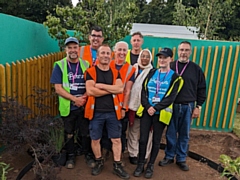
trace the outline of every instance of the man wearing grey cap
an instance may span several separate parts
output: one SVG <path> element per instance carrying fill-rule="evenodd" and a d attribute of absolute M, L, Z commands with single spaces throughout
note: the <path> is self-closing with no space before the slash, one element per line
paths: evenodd
<path fill-rule="evenodd" d="M 89 63 L 83 60 L 78 57 L 79 47 L 79 41 L 74 37 L 70 37 L 65 40 L 65 49 L 67 56 L 59 61 L 55 62 L 50 82 L 54 85 L 56 93 L 59 95 L 59 111 L 64 123 L 65 143 L 65 147 L 67 154 L 66 168 L 70 169 L 74 168 L 75 162 L 74 138 L 74 134 L 76 122 L 79 122 L 81 125 L 79 131 L 83 137 L 87 137 L 88 133 L 88 120 L 84 118 L 84 106 L 86 102 L 87 98 L 85 86 L 84 73 L 89 66 Z M 83 144 L 87 146 L 87 142 Z M 82 138 L 86 141 L 88 139 Z M 89 147 L 84 147 L 86 149 Z"/>

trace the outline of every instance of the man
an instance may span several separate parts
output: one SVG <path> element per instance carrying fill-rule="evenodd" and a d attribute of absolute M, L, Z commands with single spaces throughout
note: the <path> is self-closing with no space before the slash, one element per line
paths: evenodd
<path fill-rule="evenodd" d="M 110 67 L 114 68 L 118 70 L 121 76 L 123 84 L 124 84 L 124 89 L 123 93 L 118 95 L 121 105 L 121 112 L 122 132 L 121 141 L 122 143 L 122 154 L 124 153 L 126 145 L 126 132 L 128 125 L 128 106 L 130 95 L 131 89 L 134 82 L 135 76 L 134 77 L 135 68 L 131 65 L 127 63 L 125 63 L 125 60 L 128 49 L 128 45 L 126 42 L 122 41 L 115 43 L 115 48 L 114 52 L 115 56 L 115 60 L 110 62 Z"/>
<path fill-rule="evenodd" d="M 90 136 L 92 140 L 92 149 L 95 156 L 96 163 L 94 168 L 92 170 L 92 175 L 96 175 L 100 174 L 102 170 L 104 165 L 104 161 L 102 157 L 101 150 L 100 140 L 101 140 L 104 123 L 106 123 L 106 127 L 108 132 L 108 136 L 112 142 L 112 147 L 114 163 L 113 164 L 113 172 L 120 177 L 126 179 L 130 176 L 124 171 L 121 160 L 121 135 L 122 127 L 120 119 L 121 119 L 121 109 L 117 94 L 121 94 L 123 91 L 123 84 L 119 72 L 115 69 L 108 67 L 111 60 L 111 48 L 107 45 L 103 45 L 99 47 L 97 54 L 98 61 L 99 61 L 97 65 L 90 68 L 86 71 L 86 90 L 88 98 L 85 110 L 85 117 L 90 120 L 89 130 L 90 128 Z"/>
<path fill-rule="evenodd" d="M 85 86 L 84 73 L 89 66 L 88 62 L 78 58 L 79 45 L 79 41 L 74 37 L 70 37 L 65 40 L 66 50 L 67 57 L 61 60 L 56 62 L 53 70 L 50 82 L 54 85 L 56 93 L 59 95 L 59 111 L 64 123 L 65 141 L 65 146 L 67 153 L 67 158 L 66 167 L 70 169 L 74 167 L 75 163 L 74 144 L 74 132 L 76 129 L 75 125 L 78 120 L 81 125 L 79 131 L 84 138 L 83 139 L 84 142 L 89 141 L 87 138 L 88 130 L 87 132 L 88 125 L 88 121 L 84 117 L 84 106 L 86 102 L 87 98 Z M 89 148 L 85 146 L 82 148 L 86 149 Z M 84 143 L 85 145 L 88 143 Z"/>
<path fill-rule="evenodd" d="M 90 31 L 89 37 L 90 45 L 84 46 L 83 45 L 80 49 L 80 58 L 81 58 L 88 61 L 90 65 L 91 66 L 95 65 L 97 57 L 97 50 L 102 44 L 102 43 L 104 40 L 102 28 L 98 26 L 93 26 Z"/>
<path fill-rule="evenodd" d="M 205 77 L 203 72 L 199 66 L 193 62 L 189 60 L 192 50 L 191 44 L 187 41 L 182 41 L 178 47 L 178 55 L 179 59 L 171 63 L 171 69 L 175 71 L 184 79 L 184 84 L 180 92 L 175 100 L 173 108 L 173 115 L 169 125 L 167 129 L 166 135 L 167 145 L 165 151 L 165 158 L 161 161 L 159 163 L 160 166 L 165 166 L 174 162 L 174 158 L 176 154 L 176 163 L 182 171 L 188 171 L 189 169 L 188 165 L 186 164 L 186 160 L 188 148 L 189 136 L 191 121 L 192 118 L 198 118 L 201 111 L 201 107 L 204 102 L 206 98 L 206 84 Z"/>
<path fill-rule="evenodd" d="M 140 32 L 136 32 L 131 35 L 131 39 L 130 42 L 132 46 L 132 49 L 128 51 L 126 58 L 126 62 L 132 65 L 135 65 L 133 64 L 137 63 L 138 57 L 139 57 L 139 53 L 140 53 L 143 42 L 143 36 Z"/>

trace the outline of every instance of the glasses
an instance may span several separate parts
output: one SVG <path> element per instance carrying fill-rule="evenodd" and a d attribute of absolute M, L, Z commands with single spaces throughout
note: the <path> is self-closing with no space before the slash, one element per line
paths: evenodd
<path fill-rule="evenodd" d="M 141 59 L 142 58 L 150 59 L 150 56 L 148 55 L 141 55 Z"/>
<path fill-rule="evenodd" d="M 102 38 L 102 36 L 100 35 L 91 34 L 92 37 L 95 38 Z"/>

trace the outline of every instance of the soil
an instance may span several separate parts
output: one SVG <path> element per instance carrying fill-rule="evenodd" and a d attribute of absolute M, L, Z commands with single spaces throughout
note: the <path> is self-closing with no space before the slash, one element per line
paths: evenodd
<path fill-rule="evenodd" d="M 232 133 L 213 132 L 198 130 L 191 130 L 189 148 L 189 150 L 205 157 L 219 164 L 219 157 L 221 154 L 225 154 L 235 158 L 240 156 L 240 139 Z M 215 170 L 211 168 L 207 165 L 201 162 L 199 162 L 189 157 L 187 158 L 187 162 L 191 171 L 184 172 L 179 169 L 176 164 L 172 164 L 165 167 L 158 166 L 158 162 L 162 159 L 164 155 L 164 151 L 160 149 L 157 159 L 155 163 L 154 172 L 152 179 L 161 180 L 189 180 L 187 179 L 196 180 L 223 180 L 228 178 L 223 177 Z M 85 164 L 83 156 L 78 156 L 76 160 L 76 167 L 70 170 L 65 168 L 66 167 L 61 167 L 60 172 L 58 175 L 62 180 L 91 180 L 98 179 L 107 180 L 120 179 L 115 175 L 113 175 L 112 170 L 112 156 L 106 162 L 103 170 L 101 174 L 97 176 L 91 176 L 91 169 Z M 33 159 L 26 153 L 18 154 L 14 156 L 10 157 L 6 151 L 2 155 L 2 160 L 5 162 L 10 164 L 14 169 L 9 172 L 7 180 L 12 180 L 16 178 L 21 169 Z M 125 163 L 125 170 L 131 175 L 130 179 L 134 179 L 138 180 L 145 179 L 144 176 L 137 178 L 132 175 L 134 170 L 136 166 L 129 163 L 128 158 L 128 153 L 125 153 L 123 160 Z M 26 174 L 22 180 L 33 180 L 34 178 L 33 171 L 31 170 Z"/>

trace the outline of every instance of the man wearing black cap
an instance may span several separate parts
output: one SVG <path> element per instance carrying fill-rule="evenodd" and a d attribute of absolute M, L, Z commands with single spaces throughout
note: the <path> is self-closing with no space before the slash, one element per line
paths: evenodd
<path fill-rule="evenodd" d="M 167 145 L 165 151 L 165 158 L 161 161 L 159 163 L 160 166 L 165 166 L 174 162 L 174 159 L 176 155 L 176 163 L 182 171 L 188 171 L 189 169 L 188 165 L 186 164 L 186 160 L 188 148 L 189 135 L 191 123 L 192 118 L 198 118 L 201 111 L 201 107 L 204 102 L 206 98 L 206 84 L 204 74 L 202 70 L 198 65 L 193 62 L 189 60 L 192 50 L 190 42 L 186 41 L 182 41 L 178 47 L 178 60 L 171 63 L 171 68 L 177 73 L 184 79 L 184 83 L 183 87 L 181 91 L 177 97 L 174 103 L 173 110 L 173 115 L 170 123 L 167 129 L 166 135 Z"/>
<path fill-rule="evenodd" d="M 150 158 L 146 170 L 145 174 L 145 178 L 151 178 L 153 174 L 154 163 L 158 154 L 160 146 L 160 143 L 163 131 L 166 125 L 168 125 L 170 121 L 172 113 L 172 105 L 176 97 L 182 86 L 183 82 L 182 78 L 170 69 L 170 63 L 172 59 L 173 54 L 171 49 L 167 48 L 163 48 L 156 56 L 158 57 L 158 61 L 159 69 L 152 69 L 146 78 L 142 88 L 141 97 L 142 110 L 143 114 L 140 123 L 140 130 L 139 153 L 139 157 L 138 164 L 134 172 L 134 177 L 139 177 L 143 173 L 144 169 L 144 163 L 147 145 L 148 141 L 149 132 L 153 127 L 153 137 L 152 148 Z M 138 108 L 138 113 L 140 110 Z"/>
<path fill-rule="evenodd" d="M 55 62 L 50 82 L 54 85 L 56 93 L 59 95 L 59 111 L 64 123 L 65 143 L 65 147 L 67 154 L 67 158 L 66 167 L 70 169 L 74 168 L 75 163 L 74 140 L 74 132 L 76 129 L 75 125 L 77 121 L 81 124 L 81 128 L 79 130 L 84 138 L 85 149 L 89 149 L 87 148 L 90 147 L 90 139 L 91 138 L 87 139 L 88 131 L 88 120 L 84 118 L 84 106 L 87 99 L 85 86 L 84 73 L 89 66 L 89 63 L 83 60 L 78 57 L 79 46 L 79 42 L 75 37 L 70 37 L 65 40 L 66 50 L 67 57 L 59 61 Z M 86 142 L 89 141 L 89 143 Z"/>

